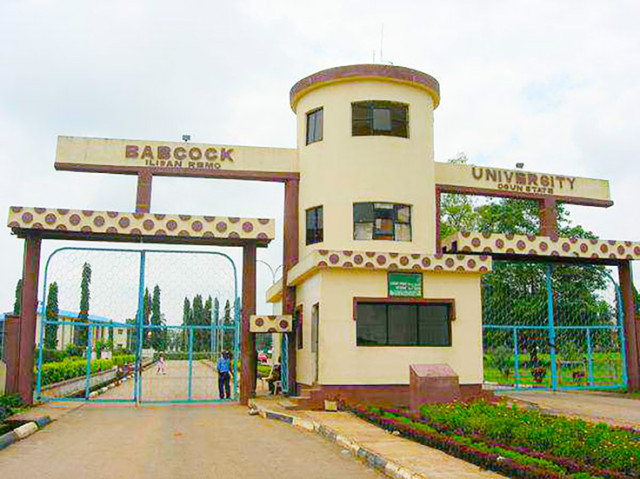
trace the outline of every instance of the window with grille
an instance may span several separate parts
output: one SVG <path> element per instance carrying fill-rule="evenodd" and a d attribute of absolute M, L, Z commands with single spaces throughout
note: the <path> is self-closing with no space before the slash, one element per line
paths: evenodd
<path fill-rule="evenodd" d="M 354 227 L 354 240 L 380 240 L 411 241 L 411 206 L 402 204 L 370 202 L 366 203 L 353 203 Z"/>
<path fill-rule="evenodd" d="M 357 339 L 357 346 L 427 346 L 442 347 L 451 346 L 451 315 L 453 304 L 449 303 L 410 303 L 375 301 L 377 302 L 356 301 L 355 308 Z"/>
<path fill-rule="evenodd" d="M 408 104 L 386 101 L 364 101 L 352 103 L 352 136 L 368 136 L 375 135 L 392 136 L 408 138 Z"/>
<path fill-rule="evenodd" d="M 306 143 L 307 145 L 315 142 L 323 140 L 323 107 L 318 109 L 314 110 L 307 113 L 307 130 Z"/>
<path fill-rule="evenodd" d="M 306 211 L 306 245 L 318 243 L 323 241 L 323 206 L 316 206 L 318 207 L 311 208 Z"/>

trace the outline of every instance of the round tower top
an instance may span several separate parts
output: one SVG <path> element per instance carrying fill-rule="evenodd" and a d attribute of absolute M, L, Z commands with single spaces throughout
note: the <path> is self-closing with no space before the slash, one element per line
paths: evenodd
<path fill-rule="evenodd" d="M 376 64 L 358 64 L 331 68 L 317 72 L 304 78 L 296 83 L 290 90 L 290 105 L 294 112 L 299 101 L 302 97 L 311 91 L 330 84 L 341 82 L 349 82 L 367 80 L 375 80 L 406 84 L 425 90 L 432 97 L 434 109 L 438 106 L 440 99 L 439 82 L 434 77 L 419 71 L 399 66 Z"/>

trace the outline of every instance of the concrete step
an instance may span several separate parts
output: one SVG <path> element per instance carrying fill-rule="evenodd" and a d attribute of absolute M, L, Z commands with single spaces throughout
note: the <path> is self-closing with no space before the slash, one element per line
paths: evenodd
<path fill-rule="evenodd" d="M 291 396 L 291 397 L 278 401 L 278 405 L 288 410 L 294 410 L 303 408 L 307 401 L 311 399 L 310 397 L 306 396 Z"/>

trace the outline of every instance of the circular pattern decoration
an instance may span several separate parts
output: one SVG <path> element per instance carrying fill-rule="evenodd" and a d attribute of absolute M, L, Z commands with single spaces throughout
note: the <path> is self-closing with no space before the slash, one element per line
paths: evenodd
<path fill-rule="evenodd" d="M 216 230 L 221 233 L 222 233 L 226 232 L 227 228 L 227 224 L 224 222 L 221 221 L 216 224 Z"/>
<path fill-rule="evenodd" d="M 250 222 L 247 221 L 242 224 L 242 230 L 247 233 L 249 233 L 253 231 L 253 224 Z"/>
<path fill-rule="evenodd" d="M 255 320 L 255 324 L 256 326 L 261 327 L 264 325 L 264 321 L 262 317 L 261 319 L 260 317 Z"/>
<path fill-rule="evenodd" d="M 80 224 L 81 220 L 80 216 L 76 214 L 72 214 L 69 219 L 69 222 L 74 226 L 78 226 L 76 225 Z"/>
<path fill-rule="evenodd" d="M 119 216 L 119 213 L 114 211 L 107 211 L 107 216 L 111 218 L 115 218 Z"/>
<path fill-rule="evenodd" d="M 353 259 L 354 263 L 357 265 L 358 265 L 362 264 L 363 260 L 363 258 L 360 254 L 356 254 Z"/>
<path fill-rule="evenodd" d="M 105 223 L 105 218 L 102 216 L 99 215 L 94 218 L 93 222 L 95 226 L 101 228 Z"/>
<path fill-rule="evenodd" d="M 234 224 L 239 222 L 240 218 L 238 217 L 229 217 L 228 219 L 230 223 Z"/>
<path fill-rule="evenodd" d="M 428 257 L 424 257 L 421 262 L 422 266 L 425 268 L 429 268 L 430 264 L 431 266 L 431 261 Z"/>
<path fill-rule="evenodd" d="M 526 246 L 526 243 L 522 240 L 518 240 L 516 243 L 516 245 L 517 249 L 522 250 L 524 250 Z"/>
<path fill-rule="evenodd" d="M 34 210 L 35 212 L 39 214 L 43 214 L 46 210 L 46 208 L 39 207 L 35 207 Z"/>
<path fill-rule="evenodd" d="M 92 232 L 92 228 L 90 226 L 86 225 L 85 225 L 81 227 L 81 232 L 86 233 L 90 233 Z"/>
<path fill-rule="evenodd" d="M 118 229 L 116 227 L 110 226 L 106 229 L 106 233 L 111 234 L 116 234 L 118 233 Z"/>
<path fill-rule="evenodd" d="M 606 244 L 602 244 L 600 247 L 600 251 L 603 253 L 607 253 L 608 251 L 608 246 Z"/>
<path fill-rule="evenodd" d="M 399 261 L 402 266 L 407 266 L 409 263 L 409 258 L 405 256 L 402 256 Z"/>
<path fill-rule="evenodd" d="M 61 231 L 67 231 L 67 229 L 66 225 L 62 224 L 58 224 L 55 229 Z"/>
<path fill-rule="evenodd" d="M 289 323 L 285 320 L 281 320 L 279 323 L 281 330 L 287 330 L 289 325 Z"/>
<path fill-rule="evenodd" d="M 339 260 L 339 256 L 336 254 L 331 254 L 329 257 L 329 262 L 332 264 L 337 264 Z"/>
<path fill-rule="evenodd" d="M 169 231 L 173 231 L 176 229 L 177 229 L 178 224 L 177 223 L 175 220 L 170 220 L 166 223 L 166 227 Z"/>
<path fill-rule="evenodd" d="M 499 249 L 505 248 L 504 247 L 504 241 L 501 239 L 496 239 L 495 244 L 495 246 Z"/>
<path fill-rule="evenodd" d="M 56 215 L 52 213 L 50 213 L 45 216 L 45 223 L 51 225 L 55 223 L 57 219 Z"/>
<path fill-rule="evenodd" d="M 474 259 L 469 259 L 467 262 L 467 267 L 470 269 L 475 269 L 476 265 L 476 263 Z"/>
<path fill-rule="evenodd" d="M 562 250 L 565 252 L 569 252 L 571 247 L 570 248 L 570 244 L 566 242 L 565 241 L 562 245 Z"/>
<path fill-rule="evenodd" d="M 544 252 L 548 250 L 548 244 L 546 242 L 542 241 L 539 246 L 539 249 Z"/>
<path fill-rule="evenodd" d="M 150 219 L 146 219 L 143 223 L 143 228 L 147 231 L 149 231 L 153 229 L 155 225 L 154 221 Z"/>
<path fill-rule="evenodd" d="M 130 222 L 129 218 L 125 217 L 122 217 L 118 222 L 119 226 L 122 228 L 127 228 L 130 226 Z"/>
<path fill-rule="evenodd" d="M 265 225 L 269 224 L 270 223 L 270 219 L 263 218 L 259 218 L 258 221 L 260 224 Z"/>
<path fill-rule="evenodd" d="M 445 261 L 445 265 L 449 268 L 453 268 L 455 262 L 453 258 L 447 258 Z"/>
<path fill-rule="evenodd" d="M 25 212 L 22 216 L 21 218 L 23 223 L 29 224 L 30 223 L 33 221 L 33 215 L 30 213 L 29 212 Z"/>
<path fill-rule="evenodd" d="M 580 246 L 580 251 L 583 253 L 587 253 L 588 249 L 588 245 L 584 243 L 581 243 Z"/>
<path fill-rule="evenodd" d="M 192 230 L 196 232 L 198 232 L 202 231 L 203 227 L 203 226 L 202 222 L 198 221 L 194 221 L 191 226 Z"/>
<path fill-rule="evenodd" d="M 381 266 L 385 264 L 387 260 L 386 260 L 385 256 L 381 255 L 378 255 L 376 258 L 376 262 Z"/>
<path fill-rule="evenodd" d="M 471 242 L 472 246 L 477 247 L 479 247 L 481 243 L 481 240 L 478 238 L 473 238 Z"/>
<path fill-rule="evenodd" d="M 235 232 L 230 232 L 228 236 L 230 239 L 239 239 L 240 237 L 239 233 Z"/>

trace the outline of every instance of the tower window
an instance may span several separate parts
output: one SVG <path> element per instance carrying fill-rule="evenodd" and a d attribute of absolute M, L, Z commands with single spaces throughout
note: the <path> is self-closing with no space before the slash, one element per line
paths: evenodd
<path fill-rule="evenodd" d="M 323 209 L 322 205 L 317 207 L 311 208 L 306 211 L 306 245 L 318 243 L 323 241 Z"/>
<path fill-rule="evenodd" d="M 306 143 L 307 145 L 315 142 L 323 140 L 323 107 L 318 109 L 314 110 L 307 113 L 307 130 Z"/>
<path fill-rule="evenodd" d="M 394 136 L 408 138 L 408 104 L 386 101 L 365 101 L 352 103 L 352 136 L 369 136 L 373 135 Z"/>
<path fill-rule="evenodd" d="M 353 203 L 354 227 L 354 240 L 382 240 L 411 241 L 411 206 L 402 204 L 384 203 Z"/>

